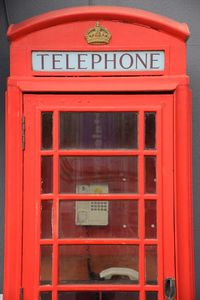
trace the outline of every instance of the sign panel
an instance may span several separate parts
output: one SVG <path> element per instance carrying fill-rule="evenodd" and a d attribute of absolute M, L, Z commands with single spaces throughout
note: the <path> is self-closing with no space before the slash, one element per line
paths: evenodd
<path fill-rule="evenodd" d="M 49 72 L 114 72 L 143 71 L 163 71 L 165 68 L 165 51 L 122 51 L 80 52 L 51 51 L 32 51 L 32 71 Z"/>

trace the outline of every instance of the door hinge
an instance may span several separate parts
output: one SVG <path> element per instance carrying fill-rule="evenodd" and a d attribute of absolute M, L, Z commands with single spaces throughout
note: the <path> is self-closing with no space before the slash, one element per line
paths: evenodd
<path fill-rule="evenodd" d="M 23 300 L 23 288 L 21 286 L 20 291 L 20 300 Z"/>
<path fill-rule="evenodd" d="M 25 135 L 26 127 L 25 120 L 25 116 L 22 116 L 22 150 L 25 150 Z"/>

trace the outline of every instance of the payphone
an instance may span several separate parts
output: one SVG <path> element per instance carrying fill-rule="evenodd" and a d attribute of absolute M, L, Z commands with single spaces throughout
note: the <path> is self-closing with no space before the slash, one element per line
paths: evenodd
<path fill-rule="evenodd" d="M 193 261 L 191 179 L 191 93 L 186 68 L 186 41 L 189 36 L 188 26 L 160 16 L 136 9 L 94 6 L 66 9 L 48 13 L 9 27 L 8 36 L 11 42 L 10 76 L 8 80 L 6 118 L 6 211 L 4 299 L 9 300 L 126 300 L 158 300 L 169 299 L 184 300 L 194 300 L 193 275 Z"/>

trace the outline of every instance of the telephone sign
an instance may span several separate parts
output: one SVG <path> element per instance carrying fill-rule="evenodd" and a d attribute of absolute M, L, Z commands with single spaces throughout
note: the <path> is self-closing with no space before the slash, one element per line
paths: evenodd
<path fill-rule="evenodd" d="M 108 72 L 114 72 L 118 71 L 122 72 L 131 71 L 163 71 L 165 62 L 164 57 L 165 56 L 164 51 L 119 51 L 111 52 L 113 51 L 101 52 L 64 52 L 56 51 L 58 52 L 44 51 L 32 51 L 32 67 L 33 71 L 42 71 L 53 72 L 57 71 L 59 72 L 68 71 L 75 72 L 79 71 L 84 72 L 91 71 L 95 72 L 99 71 Z"/>

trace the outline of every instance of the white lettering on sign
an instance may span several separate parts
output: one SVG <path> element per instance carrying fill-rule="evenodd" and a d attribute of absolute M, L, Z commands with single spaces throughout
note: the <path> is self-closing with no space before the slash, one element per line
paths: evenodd
<path fill-rule="evenodd" d="M 125 72 L 130 71 L 163 71 L 165 67 L 165 51 L 128 51 L 122 52 L 118 51 L 114 52 L 65 52 L 55 51 L 57 52 L 49 51 L 32 51 L 32 67 L 33 71 L 50 72 L 106 72 L 106 71 L 110 72 L 121 71 Z"/>

